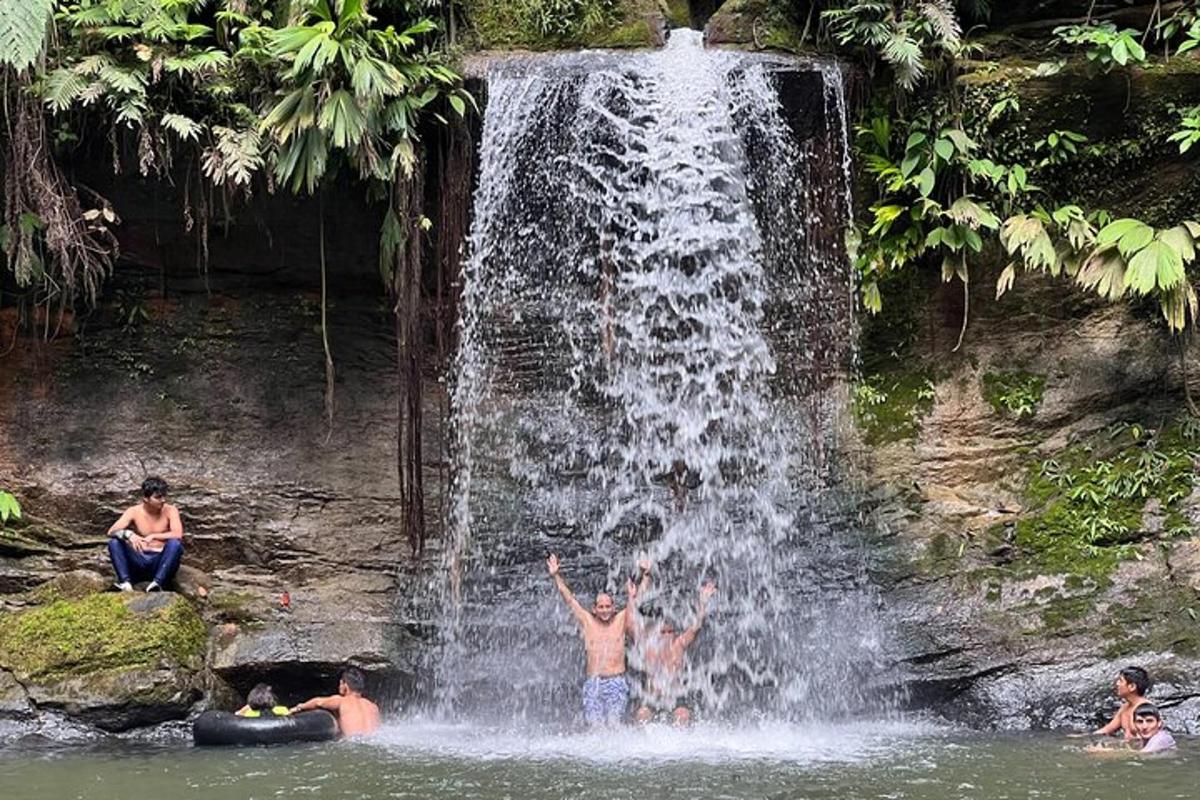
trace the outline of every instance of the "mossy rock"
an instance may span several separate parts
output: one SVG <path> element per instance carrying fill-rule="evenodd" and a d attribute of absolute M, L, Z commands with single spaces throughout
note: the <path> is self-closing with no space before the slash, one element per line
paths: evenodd
<path fill-rule="evenodd" d="M 998 414 L 1015 419 L 1026 419 L 1034 417 L 1044 395 L 1046 377 L 1023 371 L 1007 371 L 985 374 L 982 379 L 982 388 L 984 398 Z"/>
<path fill-rule="evenodd" d="M 9 671 L 23 684 L 56 682 L 63 679 L 134 668 L 194 668 L 204 650 L 207 639 L 207 628 L 192 605 L 179 595 L 164 593 L 146 595 L 112 593 L 91 595 L 78 600 L 60 600 L 37 608 L 0 614 L 0 667 Z"/>
<path fill-rule="evenodd" d="M 770 0 L 726 0 L 711 18 L 706 28 L 706 39 L 711 44 L 723 44 L 758 50 L 781 50 L 791 52 L 799 51 L 803 43 L 803 28 L 781 5 Z"/>
<path fill-rule="evenodd" d="M 595 47 L 618 48 L 655 47 L 662 45 L 665 22 L 663 10 L 656 0 L 575 0 L 565 3 L 546 0 L 466 0 L 465 5 L 471 30 L 480 49 L 519 49 L 544 50 Z"/>
<path fill-rule="evenodd" d="M 855 387 L 852 408 L 854 418 L 862 432 L 864 441 L 870 445 L 886 444 L 914 439 L 920 431 L 922 420 L 932 409 L 935 398 L 931 374 L 918 370 L 908 371 L 890 371 L 868 375 Z"/>

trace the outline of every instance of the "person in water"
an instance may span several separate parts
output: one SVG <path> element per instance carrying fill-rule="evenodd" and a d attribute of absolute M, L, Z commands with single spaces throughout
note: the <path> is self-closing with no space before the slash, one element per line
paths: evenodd
<path fill-rule="evenodd" d="M 270 685 L 263 683 L 258 683 L 251 690 L 247 696 L 247 703 L 235 713 L 239 716 L 253 718 L 268 716 L 286 716 L 290 714 L 290 709 L 280 704 Z"/>
<path fill-rule="evenodd" d="M 379 708 L 375 704 L 364 696 L 365 686 L 365 677 L 361 670 L 350 666 L 341 674 L 337 695 L 326 697 L 317 697 L 290 708 L 292 714 L 321 708 L 336 714 L 341 734 L 346 737 L 370 734 L 377 730 L 381 724 Z"/>
<path fill-rule="evenodd" d="M 650 722 L 657 714 L 669 713 L 677 726 L 685 726 L 691 722 L 691 710 L 683 703 L 686 690 L 683 681 L 686 651 L 694 641 L 704 623 L 709 603 L 717 588 L 709 581 L 700 588 L 695 618 L 691 625 L 679 635 L 670 620 L 663 620 L 656 629 L 645 636 L 642 632 L 645 628 L 637 608 L 636 599 L 632 599 L 629 607 L 634 620 L 634 629 L 641 646 L 641 666 L 645 676 L 642 692 L 641 704 L 636 713 L 636 720 L 641 723 Z"/>
<path fill-rule="evenodd" d="M 547 560 L 548 572 L 579 626 L 585 647 L 587 676 L 582 689 L 582 703 L 585 719 L 589 725 L 614 724 L 621 722 L 626 712 L 630 691 L 626 676 L 625 648 L 627 635 L 632 632 L 629 604 L 618 612 L 611 594 L 604 592 L 599 593 L 591 610 L 585 609 L 570 590 L 560 572 L 558 556 L 552 553 Z M 631 597 L 636 595 L 637 590 L 633 582 L 629 580 L 627 589 Z"/>
<path fill-rule="evenodd" d="M 1121 669 L 1115 681 L 1115 693 L 1121 701 L 1120 707 L 1109 723 L 1093 732 L 1094 735 L 1109 736 L 1121 731 L 1125 742 L 1133 742 L 1139 737 L 1134 722 L 1134 713 L 1139 706 L 1150 702 L 1146 697 L 1151 685 L 1149 674 L 1144 668 L 1134 666 Z"/>
<path fill-rule="evenodd" d="M 128 508 L 108 530 L 108 551 L 116 577 L 115 588 L 121 591 L 132 591 L 134 581 L 150 578 L 146 592 L 161 591 L 174 577 L 183 556 L 182 536 L 183 528 L 178 508 L 166 502 L 169 486 L 159 477 L 148 477 L 141 485 L 142 500 L 139 504 Z"/>
<path fill-rule="evenodd" d="M 1159 709 L 1152 704 L 1147 702 L 1137 707 L 1133 714 L 1134 724 L 1140 744 L 1139 753 L 1148 754 L 1172 751 L 1176 748 L 1176 743 L 1173 737 L 1165 728 Z"/>

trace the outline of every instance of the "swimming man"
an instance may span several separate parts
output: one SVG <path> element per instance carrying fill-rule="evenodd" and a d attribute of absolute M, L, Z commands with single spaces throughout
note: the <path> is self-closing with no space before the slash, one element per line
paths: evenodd
<path fill-rule="evenodd" d="M 1146 703 L 1139 706 L 1134 712 L 1134 723 L 1141 746 L 1138 752 L 1145 754 L 1165 752 L 1176 749 L 1176 743 L 1172 735 L 1165 729 L 1161 714 L 1156 706 L 1150 703 Z"/>
<path fill-rule="evenodd" d="M 1121 701 L 1121 705 L 1111 721 L 1092 734 L 1108 736 L 1122 730 L 1125 742 L 1133 742 L 1138 736 L 1134 723 L 1134 713 L 1140 705 L 1151 702 L 1144 697 L 1149 691 L 1151 684 L 1148 672 L 1142 667 L 1128 667 L 1120 671 L 1115 682 L 1115 693 Z"/>
<path fill-rule="evenodd" d="M 338 695 L 313 698 L 289 709 L 293 713 L 321 708 L 337 715 L 339 729 L 342 736 L 347 737 L 370 734 L 379 728 L 381 723 L 379 708 L 363 695 L 365 688 L 365 677 L 361 670 L 350 666 L 342 672 L 339 682 Z"/>

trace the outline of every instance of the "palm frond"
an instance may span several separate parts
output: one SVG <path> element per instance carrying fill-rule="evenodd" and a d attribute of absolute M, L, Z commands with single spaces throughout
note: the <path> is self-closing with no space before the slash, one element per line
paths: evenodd
<path fill-rule="evenodd" d="M 0 65 L 8 65 L 21 72 L 35 62 L 42 52 L 49 22 L 54 5 L 54 0 L 0 0 Z"/>

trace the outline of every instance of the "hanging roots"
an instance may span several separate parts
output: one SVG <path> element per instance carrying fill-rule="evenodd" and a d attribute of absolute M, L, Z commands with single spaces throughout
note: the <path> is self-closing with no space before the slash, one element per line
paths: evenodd
<path fill-rule="evenodd" d="M 94 199 L 97 207 L 84 211 L 77 192 L 53 161 L 43 110 L 24 79 L 10 80 L 5 94 L 3 184 L 3 221 L 9 235 L 5 264 L 21 288 L 33 286 L 40 292 L 39 302 L 56 302 L 65 310 L 81 299 L 89 306 L 96 305 L 103 279 L 110 273 L 119 245 L 108 225 L 118 222 L 109 204 L 97 195 Z"/>

